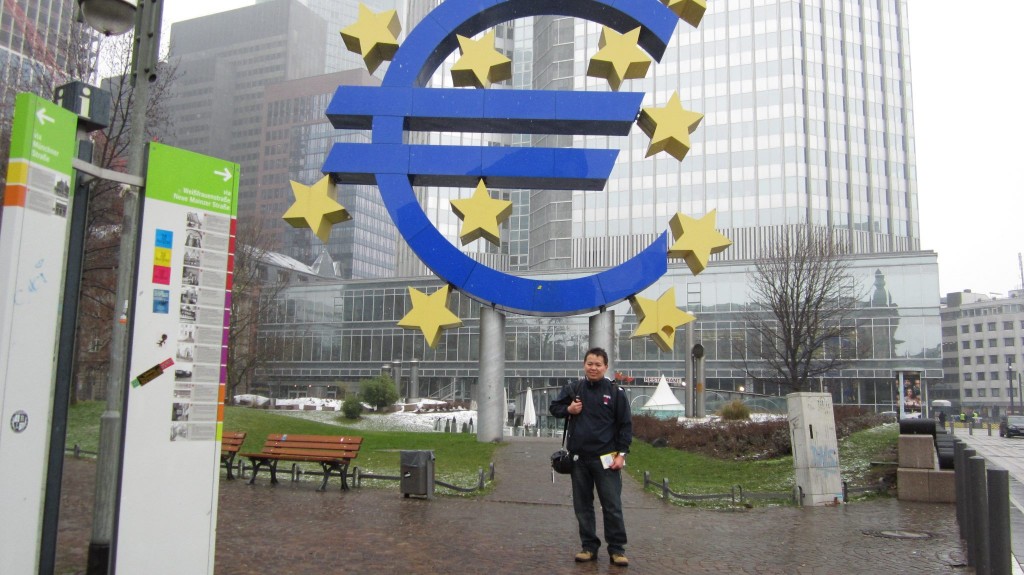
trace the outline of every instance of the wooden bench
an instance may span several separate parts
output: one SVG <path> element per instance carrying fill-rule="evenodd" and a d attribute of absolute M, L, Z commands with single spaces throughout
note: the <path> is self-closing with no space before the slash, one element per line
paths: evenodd
<path fill-rule="evenodd" d="M 277 484 L 276 475 L 276 468 L 279 461 L 310 462 L 319 463 L 323 471 L 323 481 L 317 491 L 324 491 L 332 471 L 337 471 L 341 479 L 341 489 L 347 490 L 347 472 L 350 461 L 356 458 L 362 442 L 362 437 L 282 434 L 269 434 L 259 453 L 241 453 L 240 456 L 249 458 L 253 465 L 252 475 L 248 483 L 253 484 L 261 467 L 265 465 L 271 470 L 271 484 Z"/>
<path fill-rule="evenodd" d="M 241 448 L 246 437 L 246 432 L 232 432 L 224 431 L 222 436 L 220 460 L 225 465 L 228 480 L 233 480 L 234 478 L 232 467 L 234 462 L 234 458 Z"/>

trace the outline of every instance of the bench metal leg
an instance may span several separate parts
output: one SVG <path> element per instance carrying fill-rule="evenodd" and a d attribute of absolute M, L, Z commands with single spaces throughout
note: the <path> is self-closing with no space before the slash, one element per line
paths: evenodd
<path fill-rule="evenodd" d="M 268 466 L 271 472 L 271 484 L 275 485 L 279 484 L 276 478 L 276 468 L 279 460 L 273 460 L 268 463 Z"/>
<path fill-rule="evenodd" d="M 250 458 L 251 463 L 253 464 L 252 475 L 248 483 L 249 485 L 253 485 L 256 479 L 259 470 L 262 465 L 266 462 L 265 460 L 255 459 Z"/>
<path fill-rule="evenodd" d="M 234 478 L 232 467 L 233 466 L 234 454 L 231 455 L 222 459 L 222 461 L 225 465 L 227 473 L 226 480 L 233 480 Z"/>
<path fill-rule="evenodd" d="M 323 479 L 321 484 L 317 490 L 319 492 L 325 491 L 327 484 L 329 480 L 331 471 L 334 466 L 321 462 L 321 465 L 323 473 Z"/>

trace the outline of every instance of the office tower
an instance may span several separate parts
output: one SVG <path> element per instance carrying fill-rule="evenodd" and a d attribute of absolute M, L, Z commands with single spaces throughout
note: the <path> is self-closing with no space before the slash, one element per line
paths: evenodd
<path fill-rule="evenodd" d="M 56 87 L 72 80 L 94 81 L 99 49 L 98 35 L 86 25 L 76 21 L 77 2 L 73 0 L 3 0 L 0 21 L 0 191 L 6 179 L 9 143 L 15 96 L 22 92 L 29 92 L 51 100 Z"/>
<path fill-rule="evenodd" d="M 175 133 L 166 143 L 239 163 L 241 167 L 239 213 L 241 222 L 250 221 L 257 216 L 249 199 L 257 183 L 259 151 L 262 145 L 262 125 L 265 112 L 262 102 L 265 87 L 272 83 L 323 74 L 325 47 L 323 42 L 325 22 L 296 0 L 274 0 L 247 7 L 176 23 L 171 28 L 169 59 L 177 68 L 178 77 L 168 100 L 168 111 L 175 124 Z"/>

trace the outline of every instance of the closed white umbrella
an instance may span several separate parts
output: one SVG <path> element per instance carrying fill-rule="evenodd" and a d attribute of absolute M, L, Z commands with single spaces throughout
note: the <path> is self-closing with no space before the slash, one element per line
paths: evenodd
<path fill-rule="evenodd" d="M 532 388 L 528 387 L 525 398 L 524 414 L 523 419 L 523 424 L 526 429 L 530 429 L 536 426 L 537 422 L 537 415 L 533 399 Z"/>

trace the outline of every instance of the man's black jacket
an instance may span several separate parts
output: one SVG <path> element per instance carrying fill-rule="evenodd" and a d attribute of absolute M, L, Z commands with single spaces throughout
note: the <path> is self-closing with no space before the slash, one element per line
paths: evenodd
<path fill-rule="evenodd" d="M 616 451 L 627 454 L 632 441 L 632 428 L 631 413 L 628 398 L 623 390 L 611 380 L 604 378 L 594 383 L 585 378 L 574 383 L 563 386 L 558 396 L 550 403 L 549 412 L 557 418 L 563 418 L 569 415 L 567 410 L 577 392 L 583 400 L 583 411 L 570 419 L 567 447 L 572 453 L 587 457 L 597 456 Z"/>

